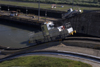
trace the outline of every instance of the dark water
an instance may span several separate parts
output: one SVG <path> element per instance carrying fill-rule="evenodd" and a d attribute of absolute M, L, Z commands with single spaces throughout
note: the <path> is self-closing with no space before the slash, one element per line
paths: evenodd
<path fill-rule="evenodd" d="M 15 48 L 19 48 L 26 47 L 31 45 L 33 44 L 29 44 L 28 41 L 28 40 L 31 35 L 30 33 L 32 32 L 35 33 L 39 31 L 40 31 L 40 30 L 32 26 L 20 24 L 18 24 L 10 22 L 0 21 L 0 46 L 8 47 Z"/>

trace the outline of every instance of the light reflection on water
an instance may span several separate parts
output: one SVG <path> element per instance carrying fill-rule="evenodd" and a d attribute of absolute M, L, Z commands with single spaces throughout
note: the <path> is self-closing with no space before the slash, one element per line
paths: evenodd
<path fill-rule="evenodd" d="M 31 26 L 23 25 L 21 25 L 13 23 L 14 24 L 11 23 L 0 21 L 0 46 L 10 47 L 13 48 L 13 47 L 18 48 L 26 47 L 31 45 L 33 44 L 29 44 L 28 41 L 30 33 L 31 32 L 35 33 L 36 32 L 40 31 L 40 30 Z"/>

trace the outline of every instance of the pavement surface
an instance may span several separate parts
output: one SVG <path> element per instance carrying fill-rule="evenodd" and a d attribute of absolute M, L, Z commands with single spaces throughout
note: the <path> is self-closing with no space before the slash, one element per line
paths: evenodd
<path fill-rule="evenodd" d="M 51 42 L 53 43 L 48 43 L 41 45 L 36 46 L 28 50 L 27 49 L 28 52 L 32 51 L 43 50 L 54 50 L 65 51 L 69 51 L 81 53 L 92 55 L 100 57 L 100 50 L 92 49 L 88 48 L 84 48 L 80 47 L 70 46 L 63 44 L 60 42 Z M 71 59 L 72 60 L 79 61 L 90 64 L 94 67 L 100 67 L 100 64 L 96 63 L 93 62 L 86 59 L 78 58 L 71 57 L 67 56 L 63 56 L 51 55 L 41 55 L 44 56 L 56 57 L 60 58 Z M 9 55 L 0 55 L 0 58 L 4 58 L 5 57 Z M 35 56 L 33 55 L 24 55 L 25 56 Z M 23 57 L 23 54 L 22 56 L 20 57 Z M 25 52 L 26 52 L 26 51 L 25 51 Z"/>

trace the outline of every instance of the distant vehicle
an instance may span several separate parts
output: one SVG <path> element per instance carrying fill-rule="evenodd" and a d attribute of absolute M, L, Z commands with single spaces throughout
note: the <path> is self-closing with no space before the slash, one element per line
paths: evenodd
<path fill-rule="evenodd" d="M 32 18 L 35 18 L 35 16 L 32 16 Z"/>
<path fill-rule="evenodd" d="M 74 16 L 82 12 L 82 10 L 74 10 L 71 8 L 69 9 L 68 10 L 66 14 L 65 12 L 62 16 L 62 19 L 69 18 Z"/>
<path fill-rule="evenodd" d="M 62 5 L 61 7 L 63 8 L 65 6 Z"/>
<path fill-rule="evenodd" d="M 10 16 L 18 16 L 18 12 L 16 11 L 11 11 L 10 14 Z"/>
<path fill-rule="evenodd" d="M 71 25 L 71 23 L 70 22 L 66 23 L 63 24 L 63 25 L 56 27 L 55 28 L 55 24 L 51 21 L 47 21 L 49 22 L 43 22 L 45 23 L 41 26 L 42 32 L 40 32 L 36 33 L 29 38 L 29 43 L 32 43 L 39 44 L 47 42 L 56 40 L 63 39 L 68 36 L 71 35 L 73 35 L 73 33 L 77 33 L 76 32 Z"/>

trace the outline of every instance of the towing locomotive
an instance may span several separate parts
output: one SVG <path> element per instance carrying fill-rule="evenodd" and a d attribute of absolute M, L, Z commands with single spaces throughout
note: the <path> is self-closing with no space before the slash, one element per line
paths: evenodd
<path fill-rule="evenodd" d="M 66 23 L 64 23 L 60 26 L 56 27 L 54 23 L 51 21 L 47 21 L 49 22 L 44 22 L 43 26 L 42 24 L 41 27 L 42 31 L 37 33 L 33 33 L 33 34 L 34 35 L 30 36 L 29 41 L 29 43 L 39 44 L 52 41 L 63 39 L 68 36 L 71 35 L 73 35 L 73 33 L 76 33 L 76 30 L 72 29 L 74 28 L 72 27 L 70 22 Z"/>

